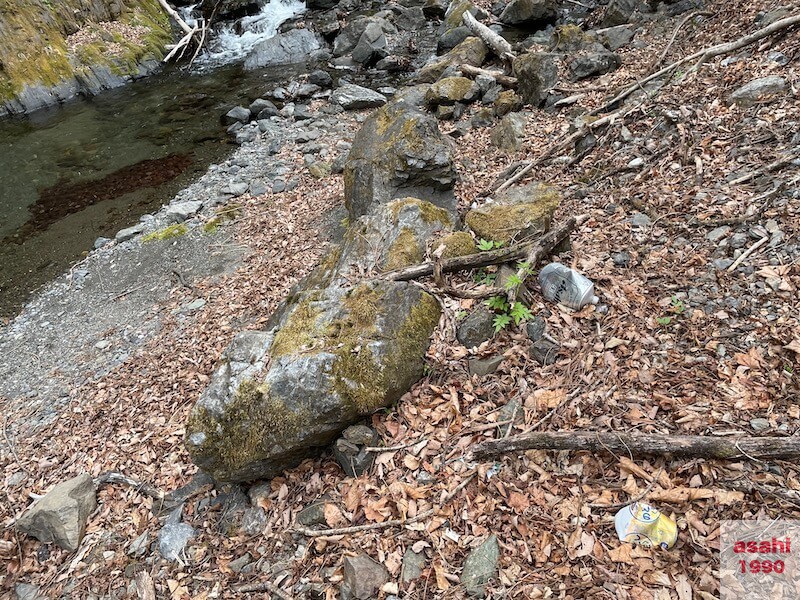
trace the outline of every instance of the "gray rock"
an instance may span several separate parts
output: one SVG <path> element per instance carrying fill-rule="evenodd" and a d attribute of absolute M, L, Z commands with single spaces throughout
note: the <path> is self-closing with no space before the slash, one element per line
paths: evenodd
<path fill-rule="evenodd" d="M 323 70 L 318 69 L 313 71 L 309 74 L 308 79 L 309 83 L 315 84 L 321 88 L 329 88 L 332 86 L 333 82 L 331 75 L 327 72 Z"/>
<path fill-rule="evenodd" d="M 449 69 L 456 69 L 465 64 L 476 66 L 482 65 L 487 55 L 488 50 L 485 44 L 475 36 L 470 36 L 444 55 L 433 59 L 420 69 L 416 76 L 416 80 L 420 83 L 431 83 L 437 80 Z"/>
<path fill-rule="evenodd" d="M 249 109 L 242 106 L 236 106 L 223 115 L 222 119 L 223 125 L 231 125 L 237 123 L 248 123 L 251 117 L 251 113 Z"/>
<path fill-rule="evenodd" d="M 651 221 L 650 217 L 643 213 L 636 212 L 630 217 L 630 222 L 633 227 L 645 227 L 650 225 Z"/>
<path fill-rule="evenodd" d="M 533 343 L 528 354 L 542 366 L 554 364 L 557 360 L 558 354 L 560 348 L 558 344 L 552 342 L 544 338 L 541 338 Z"/>
<path fill-rule="evenodd" d="M 294 119 L 297 121 L 305 121 L 313 119 L 314 115 L 310 111 L 309 107 L 305 105 L 296 105 L 294 112 Z"/>
<path fill-rule="evenodd" d="M 364 425 L 354 425 L 345 429 L 342 434 L 342 437 L 354 444 L 362 446 L 375 446 L 378 440 L 378 434 L 371 428 Z"/>
<path fill-rule="evenodd" d="M 185 547 L 188 542 L 195 534 L 194 529 L 187 524 L 181 522 L 182 514 L 182 505 L 172 511 L 165 524 L 158 533 L 158 549 L 161 556 L 170 561 L 182 561 Z"/>
<path fill-rule="evenodd" d="M 459 342 L 464 346 L 468 348 L 476 347 L 494 336 L 494 331 L 493 323 L 495 314 L 486 307 L 480 306 L 467 316 L 462 323 L 458 326 L 456 336 Z"/>
<path fill-rule="evenodd" d="M 757 432 L 761 432 L 770 429 L 771 425 L 769 420 L 765 418 L 755 418 L 750 420 L 750 424 L 753 430 Z"/>
<path fill-rule="evenodd" d="M 343 438 L 339 438 L 334 444 L 333 449 L 334 456 L 346 474 L 351 477 L 358 477 L 369 469 L 374 462 L 374 453 L 364 451 L 357 445 Z"/>
<path fill-rule="evenodd" d="M 276 179 L 273 183 L 272 188 L 272 193 L 280 193 L 286 190 L 287 186 L 285 181 L 280 179 Z"/>
<path fill-rule="evenodd" d="M 248 183 L 241 181 L 233 181 L 228 184 L 221 189 L 222 192 L 232 195 L 233 197 L 237 197 L 242 195 L 246 193 L 249 187 Z"/>
<path fill-rule="evenodd" d="M 468 368 L 470 375 L 476 375 L 480 378 L 493 373 L 497 370 L 504 359 L 503 355 L 499 355 L 484 359 L 468 359 Z"/>
<path fill-rule="evenodd" d="M 15 585 L 16 600 L 45 600 L 45 596 L 40 593 L 40 589 L 37 585 L 23 583 L 19 583 Z"/>
<path fill-rule="evenodd" d="M 101 248 L 114 241 L 109 238 L 103 237 L 98 237 L 94 242 L 93 246 L 95 250 Z"/>
<path fill-rule="evenodd" d="M 345 556 L 344 561 L 344 575 L 341 590 L 342 600 L 356 599 L 361 600 L 370 600 L 378 597 L 378 593 L 381 588 L 388 580 L 389 576 L 385 567 L 364 554 L 354 557 Z"/>
<path fill-rule="evenodd" d="M 454 48 L 473 34 L 466 26 L 459 26 L 449 29 L 440 35 L 437 41 L 437 52 L 440 53 L 446 52 Z"/>
<path fill-rule="evenodd" d="M 518 79 L 518 92 L 525 103 L 537 107 L 543 103 L 549 92 L 556 84 L 558 80 L 558 69 L 555 55 L 547 53 L 535 52 L 531 52 L 518 56 L 513 62 L 513 73 Z"/>
<path fill-rule="evenodd" d="M 306 83 L 299 86 L 295 92 L 295 98 L 307 98 L 320 91 L 321 87 L 315 84 L 311 83 Z"/>
<path fill-rule="evenodd" d="M 743 248 L 747 245 L 748 239 L 748 234 L 741 232 L 737 232 L 732 235 L 729 240 L 729 244 L 732 249 L 739 249 Z"/>
<path fill-rule="evenodd" d="M 171 223 L 180 223 L 187 220 L 188 218 L 197 213 L 203 208 L 203 201 L 185 201 L 170 204 L 165 211 L 165 218 Z"/>
<path fill-rule="evenodd" d="M 724 239 L 732 229 L 728 226 L 721 226 L 712 230 L 706 234 L 706 238 L 713 243 L 718 243 Z"/>
<path fill-rule="evenodd" d="M 248 70 L 271 66 L 305 63 L 311 59 L 316 51 L 320 49 L 320 43 L 312 31 L 308 29 L 293 29 L 285 33 L 280 34 L 259 43 L 251 50 L 244 62 L 244 68 Z"/>
<path fill-rule="evenodd" d="M 460 581 L 469 595 L 475 597 L 485 597 L 485 585 L 495 576 L 497 572 L 500 553 L 499 545 L 495 535 L 490 535 L 487 540 L 470 552 L 465 561 Z"/>
<path fill-rule="evenodd" d="M 509 25 L 529 25 L 533 24 L 541 26 L 547 22 L 555 21 L 557 14 L 557 3 L 553 0 L 510 0 L 502 12 L 499 17 L 500 22 Z"/>
<path fill-rule="evenodd" d="M 406 585 L 419 578 L 425 565 L 425 557 L 423 553 L 416 553 L 409 547 L 405 552 L 402 560 L 401 575 L 401 582 Z"/>
<path fill-rule="evenodd" d="M 274 104 L 269 100 L 262 98 L 258 98 L 249 105 L 249 110 L 252 117 L 265 118 L 263 117 L 257 117 L 264 109 L 269 108 L 276 108 Z"/>
<path fill-rule="evenodd" d="M 131 239 L 141 234 L 145 230 L 145 226 L 142 222 L 133 226 L 120 230 L 115 236 L 115 240 L 118 242 L 123 242 Z"/>
<path fill-rule="evenodd" d="M 384 203 L 396 198 L 406 196 L 421 197 L 452 212 L 455 208 L 455 199 L 452 190 L 456 177 L 451 150 L 438 128 L 436 119 L 398 99 L 371 114 L 355 136 L 344 170 L 345 200 L 351 220 L 366 214 L 375 203 Z"/>
<path fill-rule="evenodd" d="M 536 316 L 533 320 L 526 324 L 526 332 L 528 337 L 531 341 L 535 342 L 543 338 L 546 330 L 546 321 L 540 316 Z"/>
<path fill-rule="evenodd" d="M 263 180 L 255 179 L 250 184 L 250 194 L 253 196 L 261 196 L 269 191 L 267 184 Z"/>
<path fill-rule="evenodd" d="M 486 108 L 482 108 L 475 113 L 470 120 L 470 124 L 472 128 L 483 128 L 492 126 L 495 122 L 494 112 L 490 109 Z"/>
<path fill-rule="evenodd" d="M 395 16 L 395 26 L 401 30 L 416 32 L 424 28 L 426 24 L 426 18 L 422 6 L 412 6 L 408 7 L 399 7 L 396 9 L 400 12 Z"/>
<path fill-rule="evenodd" d="M 261 110 L 257 114 L 257 118 L 259 121 L 263 120 L 268 119 L 273 116 L 279 116 L 280 112 L 275 104 L 267 100 L 263 102 L 269 102 L 269 104 L 263 104 Z"/>
<path fill-rule="evenodd" d="M 297 516 L 297 522 L 307 527 L 311 527 L 317 525 L 326 525 L 325 508 L 330 503 L 327 499 L 322 501 L 316 502 L 302 509 Z"/>
<path fill-rule="evenodd" d="M 147 552 L 150 541 L 150 536 L 148 531 L 145 531 L 130 543 L 127 552 L 128 555 L 136 558 L 143 556 Z"/>
<path fill-rule="evenodd" d="M 241 573 L 245 567 L 253 562 L 253 559 L 249 552 L 246 552 L 245 554 L 234 560 L 229 563 L 229 568 L 235 573 Z"/>
<path fill-rule="evenodd" d="M 733 92 L 730 97 L 731 102 L 743 107 L 748 107 L 758 103 L 764 103 L 774 99 L 778 96 L 786 95 L 789 89 L 787 80 L 779 76 L 769 76 L 751 81 Z"/>
<path fill-rule="evenodd" d="M 389 21 L 380 14 L 369 16 L 362 16 L 351 19 L 334 40 L 333 51 L 334 56 L 339 57 L 355 52 L 360 58 L 371 52 L 373 48 L 384 56 L 388 55 L 386 34 L 396 34 L 397 30 Z M 352 57 L 358 62 L 358 58 Z"/>
<path fill-rule="evenodd" d="M 611 257 L 614 265 L 620 268 L 626 268 L 630 266 L 631 260 L 632 258 L 629 252 L 625 251 L 612 253 Z"/>
<path fill-rule="evenodd" d="M 373 21 L 368 23 L 351 53 L 352 59 L 358 63 L 365 65 L 370 65 L 387 56 L 389 53 L 387 49 L 388 45 L 387 39 L 381 24 Z"/>
<path fill-rule="evenodd" d="M 521 147 L 525 132 L 526 120 L 524 116 L 517 113 L 509 113 L 502 118 L 500 122 L 493 130 L 490 137 L 492 144 L 504 151 L 511 153 L 518 151 Z"/>
<path fill-rule="evenodd" d="M 578 80 L 607 73 L 619 68 L 621 61 L 620 57 L 616 54 L 609 52 L 597 52 L 576 57 L 567 64 L 573 80 Z"/>
<path fill-rule="evenodd" d="M 331 96 L 331 102 L 340 105 L 346 110 L 355 110 L 367 108 L 374 108 L 382 106 L 387 103 L 387 98 L 381 94 L 370 89 L 353 84 L 346 84 L 334 90 Z"/>
<path fill-rule="evenodd" d="M 43 497 L 36 501 L 16 522 L 15 527 L 18 531 L 37 538 L 44 543 L 53 543 L 71 552 L 78 548 L 85 532 L 86 521 L 97 505 L 95 494 L 95 486 L 89 474 L 83 474 L 58 484 Z"/>
<path fill-rule="evenodd" d="M 639 0 L 610 0 L 606 8 L 602 24 L 603 27 L 611 27 L 628 23 L 633 14 L 643 3 Z"/>
<path fill-rule="evenodd" d="M 721 259 L 716 259 L 711 262 L 717 270 L 723 271 L 727 269 L 734 261 L 728 258 L 719 258 Z"/>
<path fill-rule="evenodd" d="M 598 36 L 601 43 L 609 50 L 614 52 L 620 48 L 625 46 L 630 43 L 635 34 L 634 28 L 628 25 L 620 25 L 607 28 Z"/>
<path fill-rule="evenodd" d="M 257 127 L 246 127 L 236 132 L 235 138 L 235 142 L 240 145 L 248 143 L 254 141 L 258 136 L 259 131 Z"/>

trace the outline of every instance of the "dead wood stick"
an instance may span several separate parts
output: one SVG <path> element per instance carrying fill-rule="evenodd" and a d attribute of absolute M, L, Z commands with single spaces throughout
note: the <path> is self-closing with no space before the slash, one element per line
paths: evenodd
<path fill-rule="evenodd" d="M 169 16 L 173 18 L 176 22 L 186 34 L 193 34 L 194 32 L 193 28 L 188 25 L 180 16 L 175 9 L 170 6 L 165 0 L 158 0 L 160 4 L 168 14 Z"/>
<path fill-rule="evenodd" d="M 715 13 L 708 11 L 693 11 L 684 17 L 677 25 L 667 45 L 657 59 L 648 67 L 648 71 L 658 66 L 663 61 L 672 45 L 675 41 L 679 32 L 684 25 L 697 16 L 711 16 Z"/>
<path fill-rule="evenodd" d="M 516 56 L 512 48 L 510 43 L 481 23 L 467 10 L 463 14 L 463 21 L 466 27 L 475 35 L 480 39 L 501 59 L 510 63 Z"/>
<path fill-rule="evenodd" d="M 488 76 L 493 78 L 502 86 L 508 88 L 516 88 L 518 84 L 517 78 L 495 71 L 485 69 L 467 64 L 463 64 L 459 66 L 459 70 L 465 75 L 473 78 L 482 75 Z"/>
<path fill-rule="evenodd" d="M 634 92 L 640 89 L 646 84 L 669 73 L 681 65 L 692 60 L 699 59 L 697 63 L 693 68 L 695 70 L 710 58 L 735 51 L 777 32 L 800 23 L 800 15 L 794 15 L 775 22 L 751 34 L 730 42 L 709 47 L 682 58 L 627 87 L 603 106 L 594 110 L 591 114 L 598 114 L 605 111 Z"/>
<path fill-rule="evenodd" d="M 474 445 L 468 454 L 467 460 L 485 460 L 502 454 L 537 449 L 591 451 L 610 451 L 629 452 L 635 455 L 665 455 L 725 459 L 736 459 L 793 458 L 800 457 L 800 437 L 751 437 L 729 438 L 706 436 L 686 436 L 635 434 L 609 432 L 564 431 L 560 432 L 531 432 L 502 439 L 485 441 Z"/>
<path fill-rule="evenodd" d="M 741 263 L 758 249 L 765 244 L 770 240 L 769 236 L 765 235 L 746 250 L 727 268 L 727 272 L 731 272 L 735 270 Z"/>
<path fill-rule="evenodd" d="M 156 600 L 156 595 L 154 581 L 150 574 L 145 571 L 141 571 L 134 579 L 134 583 L 139 600 Z"/>
<path fill-rule="evenodd" d="M 102 474 L 95 479 L 95 486 L 99 486 L 110 483 L 121 484 L 127 485 L 136 488 L 136 491 L 155 500 L 163 501 L 165 497 L 164 492 L 146 483 L 137 481 L 119 472 L 111 471 Z"/>
<path fill-rule="evenodd" d="M 800 156 L 800 152 L 794 151 L 787 155 L 767 165 L 762 168 L 744 175 L 729 182 L 728 185 L 737 185 L 751 180 L 759 176 L 779 169 L 791 163 L 792 161 Z"/>
<path fill-rule="evenodd" d="M 785 489 L 758 483 L 743 479 L 739 480 L 729 481 L 719 480 L 719 484 L 729 488 L 749 494 L 756 492 L 783 500 L 790 503 L 796 507 L 800 508 L 800 493 L 794 490 L 789 489 Z"/>
<path fill-rule="evenodd" d="M 566 238 L 575 226 L 575 219 L 571 218 L 563 224 L 552 229 L 538 240 L 517 244 L 505 248 L 441 260 L 442 273 L 473 269 L 518 260 L 528 255 L 534 247 L 541 247 L 544 256 Z M 427 262 L 422 264 L 386 273 L 382 277 L 387 280 L 398 281 L 408 281 L 431 275 L 434 271 L 434 262 Z"/>
<path fill-rule="evenodd" d="M 271 582 L 260 582 L 258 583 L 246 584 L 234 587 L 233 591 L 237 593 L 262 592 L 268 592 L 284 600 L 295 600 L 293 596 L 285 592 Z"/>
<path fill-rule="evenodd" d="M 391 527 L 400 527 L 421 521 L 431 516 L 444 505 L 454 498 L 461 490 L 463 490 L 476 475 L 475 471 L 467 477 L 451 492 L 446 495 L 439 506 L 432 508 L 409 519 L 396 519 L 388 521 L 334 529 L 315 530 L 306 528 L 295 528 L 294 531 L 310 537 L 332 536 L 349 534 L 364 531 L 369 531 L 383 529 Z"/>
<path fill-rule="evenodd" d="M 450 285 L 446 280 L 442 272 L 442 261 L 441 256 L 446 248 L 443 243 L 433 254 L 434 260 L 434 264 L 433 275 L 436 286 L 446 294 L 457 298 L 468 299 L 483 299 L 502 294 L 502 289 L 489 286 L 483 286 L 474 290 L 461 290 Z"/>

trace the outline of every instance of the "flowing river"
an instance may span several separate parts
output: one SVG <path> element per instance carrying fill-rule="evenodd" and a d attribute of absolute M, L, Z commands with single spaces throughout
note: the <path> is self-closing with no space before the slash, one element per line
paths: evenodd
<path fill-rule="evenodd" d="M 299 75 L 303 69 L 280 68 L 246 72 L 239 61 L 258 42 L 276 34 L 280 23 L 304 11 L 304 4 L 291 0 L 275 0 L 258 14 L 221 27 L 191 71 L 168 67 L 161 73 L 89 99 L 78 100 L 22 118 L 0 120 L 0 317 L 12 316 L 38 287 L 54 278 L 91 249 L 97 237 L 112 237 L 120 229 L 136 223 L 140 216 L 157 209 L 213 163 L 220 161 L 234 148 L 219 119 L 232 105 L 245 104 Z"/>

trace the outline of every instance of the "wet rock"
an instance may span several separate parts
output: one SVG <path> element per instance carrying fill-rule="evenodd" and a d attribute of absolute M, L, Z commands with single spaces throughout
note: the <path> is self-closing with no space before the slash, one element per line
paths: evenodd
<path fill-rule="evenodd" d="M 344 170 L 345 202 L 352 220 L 366 213 L 369 207 L 376 203 L 384 203 L 394 198 L 405 196 L 423 197 L 436 205 L 451 211 L 455 209 L 455 200 L 452 190 L 456 177 L 450 147 L 442 135 L 434 118 L 400 100 L 395 100 L 371 115 L 364 123 L 354 139 Z"/>
<path fill-rule="evenodd" d="M 504 358 L 502 355 L 498 355 L 485 359 L 468 359 L 468 368 L 470 375 L 476 375 L 480 378 L 495 372 L 503 362 Z"/>
<path fill-rule="evenodd" d="M 560 194 L 556 189 L 536 181 L 528 184 L 510 188 L 496 195 L 494 201 L 469 211 L 465 217 L 465 223 L 479 238 L 506 243 L 524 231 L 526 234 L 543 233 L 549 229 L 553 214 L 560 201 Z"/>
<path fill-rule="evenodd" d="M 415 552 L 409 547 L 405 552 L 402 560 L 401 575 L 401 582 L 406 585 L 419 578 L 425 565 L 425 558 L 424 554 Z"/>
<path fill-rule="evenodd" d="M 568 64 L 569 69 L 573 80 L 578 80 L 607 73 L 619 68 L 621 64 L 621 60 L 618 55 L 610 52 L 595 52 L 572 59 Z"/>
<path fill-rule="evenodd" d="M 493 130 L 490 137 L 492 144 L 504 151 L 510 153 L 516 152 L 521 148 L 524 137 L 526 121 L 525 117 L 516 113 L 512 113 L 506 115 Z"/>
<path fill-rule="evenodd" d="M 550 365 L 555 363 L 560 349 L 559 345 L 544 338 L 541 338 L 533 343 L 528 354 L 542 366 Z"/>
<path fill-rule="evenodd" d="M 280 34 L 261 42 L 254 47 L 245 59 L 244 68 L 249 70 L 270 66 L 307 63 L 321 46 L 313 32 L 308 29 L 293 29 L 285 33 Z"/>
<path fill-rule="evenodd" d="M 526 331 L 527 335 L 531 341 L 535 342 L 543 338 L 546 330 L 546 321 L 540 316 L 536 316 L 533 320 L 526 324 Z"/>
<path fill-rule="evenodd" d="M 557 14 L 557 3 L 553 0 L 510 0 L 502 12 L 499 18 L 500 22 L 509 25 L 536 25 L 540 27 L 548 22 L 555 21 Z"/>
<path fill-rule="evenodd" d="M 733 92 L 730 97 L 730 101 L 742 107 L 747 107 L 752 106 L 757 103 L 764 103 L 783 95 L 787 95 L 789 89 L 787 80 L 779 76 L 768 76 L 751 81 Z"/>
<path fill-rule="evenodd" d="M 718 243 L 724 239 L 732 229 L 728 226 L 721 226 L 712 230 L 706 234 L 706 239 L 713 243 Z"/>
<path fill-rule="evenodd" d="M 384 566 L 364 554 L 354 557 L 344 557 L 344 576 L 341 588 L 342 600 L 370 600 L 378 597 L 379 590 L 388 580 L 388 573 Z"/>
<path fill-rule="evenodd" d="M 170 204 L 166 209 L 165 216 L 168 222 L 173 223 L 180 223 L 199 212 L 202 208 L 204 203 L 201 201 L 184 201 Z"/>
<path fill-rule="evenodd" d="M 448 77 L 443 78 L 431 85 L 425 96 L 426 102 L 431 106 L 448 105 L 452 105 L 458 102 L 470 103 L 477 99 L 480 93 L 480 89 L 476 83 L 470 79 L 463 77 Z"/>
<path fill-rule="evenodd" d="M 488 539 L 479 546 L 470 552 L 465 561 L 460 580 L 468 595 L 475 597 L 485 597 L 485 585 L 495 576 L 497 572 L 500 553 L 498 541 L 495 535 L 490 535 Z"/>
<path fill-rule="evenodd" d="M 464 346 L 468 348 L 476 347 L 494 336 L 494 313 L 485 307 L 480 306 L 467 316 L 464 320 L 458 327 L 456 336 L 459 342 Z"/>
<path fill-rule="evenodd" d="M 518 92 L 524 103 L 537 107 L 543 103 L 549 92 L 556 84 L 558 80 L 558 69 L 555 55 L 541 52 L 529 52 L 517 57 L 513 64 L 513 75 L 519 79 Z"/>
<path fill-rule="evenodd" d="M 59 484 L 38 500 L 16 521 L 15 528 L 19 531 L 36 538 L 44 543 L 53 543 L 69 551 L 73 551 L 78 548 L 85 532 L 86 521 L 97 505 L 94 484 L 91 477 L 86 473 Z"/>
<path fill-rule="evenodd" d="M 486 45 L 476 37 L 470 36 L 441 57 L 437 57 L 420 69 L 416 76 L 416 81 L 420 83 L 432 83 L 439 79 L 446 70 L 451 67 L 456 68 L 464 64 L 481 67 L 488 53 Z"/>
<path fill-rule="evenodd" d="M 374 108 L 382 106 L 387 103 L 387 98 L 381 94 L 370 89 L 353 84 L 345 84 L 335 90 L 331 96 L 331 102 L 340 105 L 346 110 L 355 110 L 367 108 Z"/>
<path fill-rule="evenodd" d="M 223 115 L 222 119 L 223 125 L 231 125 L 238 122 L 243 123 L 248 123 L 251 117 L 251 113 L 249 109 L 242 106 L 236 106 Z"/>
<path fill-rule="evenodd" d="M 195 534 L 194 529 L 187 524 L 181 522 L 182 516 L 182 506 L 181 506 L 172 511 L 158 535 L 158 545 L 159 553 L 166 559 L 170 561 L 182 561 L 184 556 L 184 550 L 187 543 Z"/>
<path fill-rule="evenodd" d="M 103 237 L 98 237 L 94 242 L 93 247 L 94 249 L 98 249 L 103 247 L 112 242 L 113 240 L 109 238 Z"/>

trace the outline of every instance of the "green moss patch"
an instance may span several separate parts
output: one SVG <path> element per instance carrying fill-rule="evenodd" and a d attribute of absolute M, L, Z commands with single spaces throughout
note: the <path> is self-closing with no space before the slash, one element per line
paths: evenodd
<path fill-rule="evenodd" d="M 174 224 L 152 232 L 142 237 L 143 242 L 159 241 L 172 239 L 184 235 L 188 232 L 188 227 L 184 224 Z"/>
<path fill-rule="evenodd" d="M 391 271 L 419 263 L 423 257 L 422 249 L 413 231 L 409 228 L 403 228 L 394 242 L 388 250 L 386 262 L 384 267 L 386 271 Z"/>
<path fill-rule="evenodd" d="M 449 226 L 453 223 L 450 215 L 445 209 L 438 207 L 429 202 L 414 198 L 408 197 L 403 199 L 392 201 L 388 206 L 391 211 L 395 223 L 398 222 L 400 213 L 405 207 L 412 206 L 416 206 L 423 221 L 427 224 L 432 224 L 439 223 L 444 226 Z"/>
<path fill-rule="evenodd" d="M 461 231 L 452 233 L 442 238 L 439 243 L 446 246 L 441 258 L 451 258 L 473 254 L 477 252 L 477 247 L 472 237 L 469 233 Z"/>
<path fill-rule="evenodd" d="M 560 195 L 556 189 L 540 184 L 530 184 L 521 188 L 509 190 L 509 194 L 514 196 L 513 200 L 500 200 L 496 203 L 486 205 L 468 212 L 465 218 L 465 222 L 478 238 L 499 242 L 508 242 L 519 233 L 533 226 L 543 232 L 549 229 L 553 214 L 560 201 Z"/>

